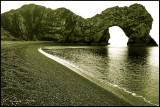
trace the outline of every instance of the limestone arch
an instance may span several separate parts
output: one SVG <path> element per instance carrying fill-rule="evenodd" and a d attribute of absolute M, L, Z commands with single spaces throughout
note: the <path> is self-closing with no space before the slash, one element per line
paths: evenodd
<path fill-rule="evenodd" d="M 102 15 L 100 19 L 102 23 L 102 26 L 100 26 L 100 33 L 98 32 L 97 34 L 98 36 L 101 32 L 103 42 L 107 42 L 107 44 L 110 38 L 109 29 L 109 28 L 113 26 L 117 26 L 121 28 L 124 32 L 127 37 L 129 38 L 127 44 L 128 45 L 132 45 L 130 46 L 137 45 L 157 45 L 157 44 L 154 40 L 149 34 L 152 27 L 152 23 L 153 19 L 149 13 L 147 11 L 144 6 L 143 6 L 139 4 L 134 4 L 128 7 L 118 7 L 109 8 L 102 12 Z M 97 21 L 99 21 L 98 19 Z M 105 37 L 106 35 L 106 39 Z"/>

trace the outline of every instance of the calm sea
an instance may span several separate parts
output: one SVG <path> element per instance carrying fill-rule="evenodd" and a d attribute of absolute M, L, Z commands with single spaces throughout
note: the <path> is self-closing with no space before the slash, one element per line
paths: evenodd
<path fill-rule="evenodd" d="M 56 46 L 52 47 L 45 47 L 43 50 L 48 53 L 65 60 L 71 63 L 84 70 L 87 74 L 91 75 L 97 79 L 99 79 L 115 85 L 120 88 L 132 93 L 141 97 L 154 104 L 159 105 L 159 47 L 121 47 L 105 46 L 99 47 L 101 46 Z"/>

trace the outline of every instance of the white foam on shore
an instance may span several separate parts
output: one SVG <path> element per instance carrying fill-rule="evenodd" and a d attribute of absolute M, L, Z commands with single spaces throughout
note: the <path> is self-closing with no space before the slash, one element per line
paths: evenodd
<path fill-rule="evenodd" d="M 123 91 L 128 93 L 135 97 L 141 98 L 146 102 L 151 104 L 155 106 L 160 106 L 157 104 L 153 103 L 145 98 L 145 97 L 138 95 L 137 94 L 127 90 L 124 88 L 122 88 L 117 85 L 115 85 L 110 83 L 108 83 L 114 87 L 117 87 L 119 89 L 123 90 Z"/>
<path fill-rule="evenodd" d="M 51 59 L 56 61 L 61 64 L 67 67 L 80 75 L 91 81 L 95 83 L 103 88 L 107 89 L 107 88 L 97 83 L 105 84 L 107 83 L 102 80 L 96 80 L 92 74 L 88 74 L 85 72 L 86 71 L 82 69 L 73 64 L 72 64 L 65 60 L 58 57 L 52 55 L 45 52 L 40 48 L 39 47 L 38 51 L 46 56 Z M 150 104 L 156 106 L 160 106 L 157 104 L 155 104 L 145 98 L 145 97 L 138 95 L 137 94 L 127 90 L 124 88 L 117 86 L 119 85 L 113 84 L 108 82 L 108 84 L 112 86 L 113 87 L 115 87 L 123 91 L 124 92 L 125 92 L 135 97 L 141 98 L 146 102 Z"/>

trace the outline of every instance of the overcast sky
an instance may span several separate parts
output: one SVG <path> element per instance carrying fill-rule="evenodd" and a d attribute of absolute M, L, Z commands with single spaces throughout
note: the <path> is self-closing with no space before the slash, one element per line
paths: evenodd
<path fill-rule="evenodd" d="M 154 20 L 153 22 L 152 29 L 150 33 L 150 34 L 158 43 L 159 45 L 159 1 L 1 1 L 1 13 L 3 13 L 12 9 L 16 9 L 21 7 L 22 5 L 27 4 L 34 3 L 40 5 L 42 5 L 49 8 L 56 9 L 62 7 L 64 7 L 70 10 L 76 14 L 82 16 L 84 18 L 88 18 L 100 13 L 107 8 L 117 6 L 121 7 L 126 6 L 130 6 L 131 4 L 138 3 L 144 5 L 149 13 L 151 14 Z"/>

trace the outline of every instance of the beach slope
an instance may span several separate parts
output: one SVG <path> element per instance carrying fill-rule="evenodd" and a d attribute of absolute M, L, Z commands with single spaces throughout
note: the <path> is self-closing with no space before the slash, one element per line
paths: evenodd
<path fill-rule="evenodd" d="M 16 105 L 20 106 L 24 105 L 29 106 L 82 106 L 130 106 L 132 105 L 119 98 L 110 92 L 104 89 L 92 82 L 74 72 L 68 68 L 62 65 L 55 61 L 48 58 L 39 52 L 38 50 L 41 46 L 45 46 L 56 45 L 51 42 L 31 42 L 1 42 L 1 105 L 10 106 Z"/>

